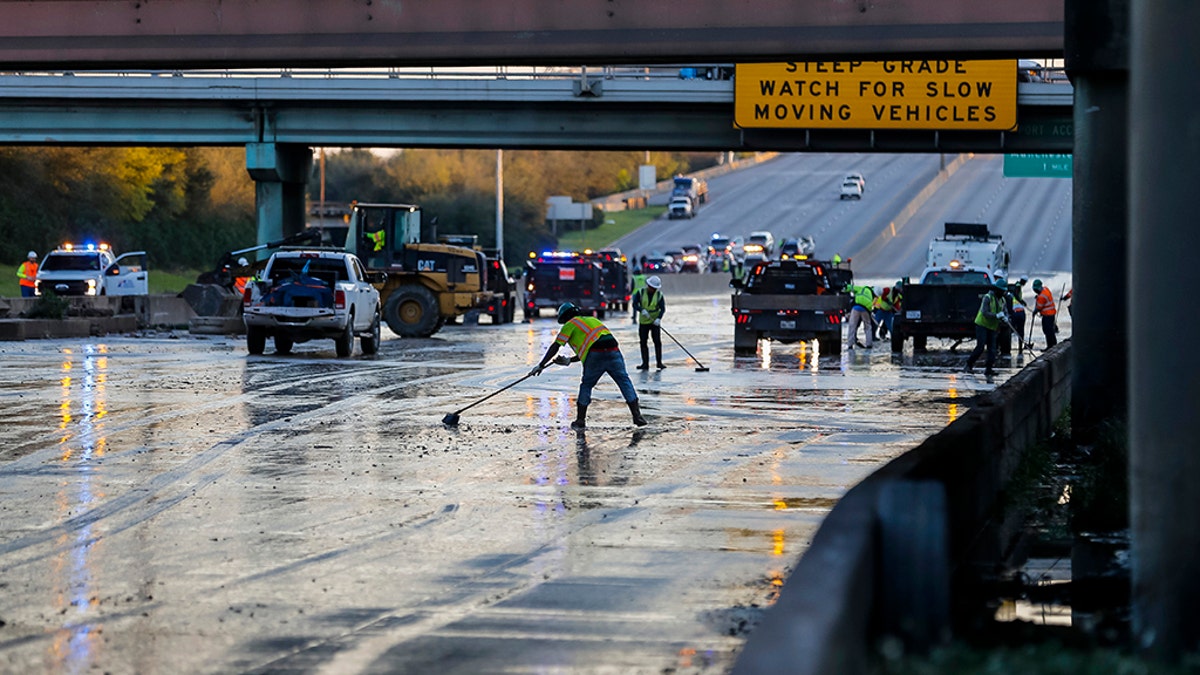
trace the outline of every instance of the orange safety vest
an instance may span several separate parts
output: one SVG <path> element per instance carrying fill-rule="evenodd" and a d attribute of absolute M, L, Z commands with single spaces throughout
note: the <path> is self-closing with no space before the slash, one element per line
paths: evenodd
<path fill-rule="evenodd" d="M 19 285 L 26 287 L 36 287 L 36 278 L 38 270 L 38 263 L 26 261 L 19 266 L 17 274 L 19 278 Z"/>
<path fill-rule="evenodd" d="M 249 280 L 249 277 L 236 277 L 233 283 L 235 291 L 239 294 L 243 293 L 247 284 Z"/>
<path fill-rule="evenodd" d="M 594 317 L 574 317 L 563 326 L 555 340 L 557 344 L 569 344 L 582 362 L 586 360 L 588 352 L 598 339 L 605 335 L 612 335 L 600 320 Z"/>
<path fill-rule="evenodd" d="M 1043 287 L 1036 297 L 1035 310 L 1036 314 L 1051 316 L 1056 314 L 1056 307 L 1051 293 L 1048 287 Z"/>

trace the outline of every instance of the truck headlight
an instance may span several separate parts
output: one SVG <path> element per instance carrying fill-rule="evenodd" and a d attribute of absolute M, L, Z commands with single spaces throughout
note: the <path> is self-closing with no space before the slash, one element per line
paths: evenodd
<path fill-rule="evenodd" d="M 97 284 L 96 279 L 87 279 L 87 286 L 86 295 L 93 296 L 97 294 L 96 290 Z"/>

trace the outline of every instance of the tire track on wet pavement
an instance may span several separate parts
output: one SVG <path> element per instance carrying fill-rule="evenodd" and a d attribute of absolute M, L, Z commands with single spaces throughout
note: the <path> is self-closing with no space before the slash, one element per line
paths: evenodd
<path fill-rule="evenodd" d="M 78 533 L 99 523 L 107 523 L 139 505 L 148 506 L 118 523 L 107 526 L 104 534 L 37 553 L 15 561 L 4 560 L 0 571 L 8 571 L 68 550 L 92 545 L 104 538 L 121 533 L 160 514 L 218 480 L 225 472 L 221 471 L 195 476 L 203 469 L 235 449 L 266 433 L 287 429 L 328 416 L 337 410 L 359 408 L 362 398 L 372 398 L 399 388 L 413 386 L 415 381 L 409 380 L 364 391 L 352 397 L 329 402 L 313 410 L 256 425 L 232 437 L 212 445 L 185 461 L 182 465 L 154 475 L 132 490 L 108 499 L 98 505 L 51 526 L 40 529 L 0 544 L 0 556 L 6 557 L 58 538 Z M 44 472 L 43 460 L 35 452 L 0 470 L 0 491 L 17 492 L 18 480 Z M 198 413 L 194 409 L 177 415 L 162 415 L 142 419 L 119 427 L 123 430 L 159 423 L 164 420 Z M 426 380 L 440 381 L 454 377 L 454 375 L 438 375 Z M 328 380 L 351 375 L 347 372 L 321 379 Z M 109 453 L 106 462 L 118 457 L 119 453 Z M 105 428 L 107 434 L 115 433 L 115 428 Z M 34 467 L 27 468 L 23 465 L 37 462 Z M 51 466 L 52 471 L 60 471 L 59 467 Z M 141 449 L 124 453 L 148 451 Z M 166 494 L 175 489 L 175 494 Z"/>

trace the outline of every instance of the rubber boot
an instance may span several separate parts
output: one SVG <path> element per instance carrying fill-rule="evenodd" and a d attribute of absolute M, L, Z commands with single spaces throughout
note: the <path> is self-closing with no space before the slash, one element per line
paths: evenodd
<path fill-rule="evenodd" d="M 569 425 L 573 429 L 581 430 L 586 428 L 586 415 L 588 406 L 577 404 L 577 418 Z"/>
<path fill-rule="evenodd" d="M 642 415 L 640 409 L 640 404 L 638 400 L 627 403 L 632 415 L 632 420 L 635 425 L 640 427 L 647 425 L 647 420 Z"/>

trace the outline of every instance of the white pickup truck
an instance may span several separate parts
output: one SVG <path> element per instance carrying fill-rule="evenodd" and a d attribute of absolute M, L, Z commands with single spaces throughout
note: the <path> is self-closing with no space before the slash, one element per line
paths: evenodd
<path fill-rule="evenodd" d="M 276 354 L 288 354 L 295 343 L 313 339 L 334 338 L 338 358 L 351 356 L 355 336 L 360 336 L 363 355 L 377 353 L 381 334 L 381 313 L 380 296 L 373 283 L 382 283 L 382 273 L 369 274 L 355 255 L 343 251 L 312 249 L 291 250 L 285 249 L 273 253 L 262 272 L 260 280 L 249 281 L 243 294 L 243 316 L 247 332 L 247 350 L 252 355 L 263 354 L 267 337 L 273 337 Z"/>

